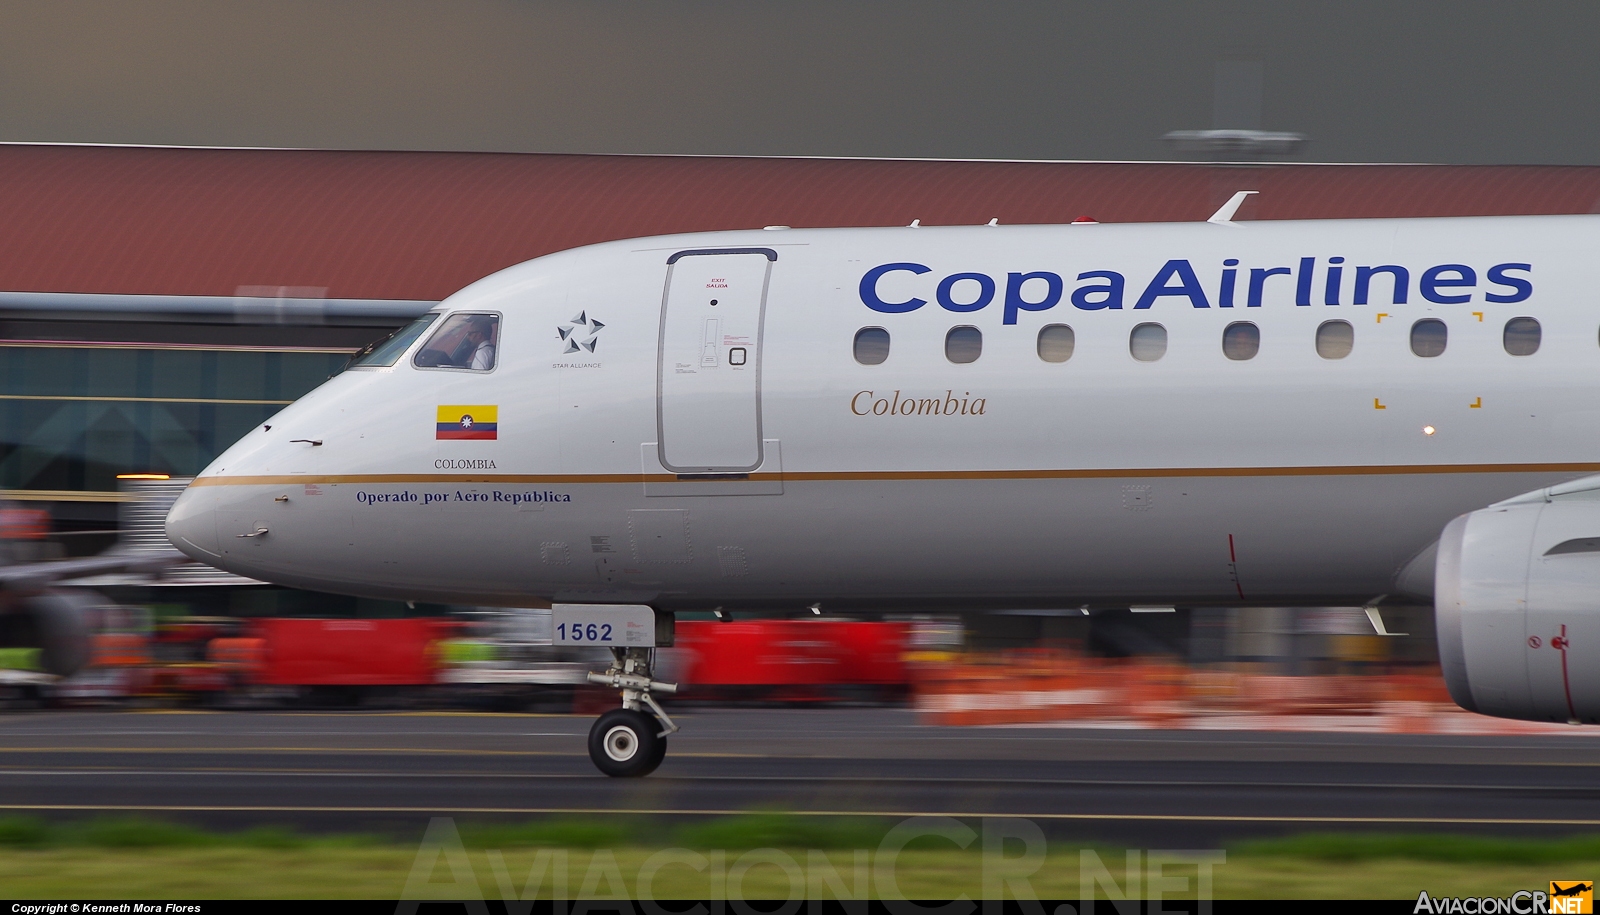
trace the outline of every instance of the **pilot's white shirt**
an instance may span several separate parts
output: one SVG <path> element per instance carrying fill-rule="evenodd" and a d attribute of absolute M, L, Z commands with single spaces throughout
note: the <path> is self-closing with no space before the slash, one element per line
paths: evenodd
<path fill-rule="evenodd" d="M 472 370 L 487 370 L 493 367 L 495 358 L 495 349 L 493 343 L 485 342 L 477 347 L 472 356 L 469 365 Z"/>

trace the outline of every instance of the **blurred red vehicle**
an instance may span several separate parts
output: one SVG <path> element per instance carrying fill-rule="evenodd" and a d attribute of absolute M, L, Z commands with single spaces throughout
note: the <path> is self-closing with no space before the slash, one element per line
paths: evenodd
<path fill-rule="evenodd" d="M 245 681 L 260 686 L 332 686 L 353 687 L 430 685 L 438 681 L 439 660 L 438 642 L 453 635 L 459 624 L 443 618 L 384 619 L 380 620 L 271 618 L 254 621 L 249 628 L 251 638 L 260 642 L 255 652 L 243 651 Z M 238 650 L 244 645 L 218 646 Z"/>
<path fill-rule="evenodd" d="M 896 701 L 906 697 L 910 683 L 910 669 L 904 657 L 909 645 L 910 624 L 901 622 L 869 622 L 838 620 L 758 620 L 733 622 L 679 622 L 676 628 L 676 645 L 685 664 L 681 672 L 688 697 L 798 701 L 823 701 L 841 699 Z"/>

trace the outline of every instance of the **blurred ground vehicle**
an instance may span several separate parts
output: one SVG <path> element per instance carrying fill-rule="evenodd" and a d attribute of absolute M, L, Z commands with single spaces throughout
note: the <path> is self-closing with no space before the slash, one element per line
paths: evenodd
<path fill-rule="evenodd" d="M 730 622 L 686 621 L 678 624 L 675 651 L 679 677 L 688 685 L 679 695 L 687 700 L 750 700 L 792 702 L 853 701 L 904 702 L 912 682 L 905 658 L 911 643 L 912 623 L 895 621 L 873 622 L 839 619 L 777 619 Z"/>

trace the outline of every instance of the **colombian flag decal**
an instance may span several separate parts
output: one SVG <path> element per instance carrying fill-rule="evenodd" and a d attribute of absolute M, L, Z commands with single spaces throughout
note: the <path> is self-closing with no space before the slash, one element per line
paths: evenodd
<path fill-rule="evenodd" d="M 436 421 L 436 440 L 497 440 L 497 405 L 442 405 L 437 408 Z"/>

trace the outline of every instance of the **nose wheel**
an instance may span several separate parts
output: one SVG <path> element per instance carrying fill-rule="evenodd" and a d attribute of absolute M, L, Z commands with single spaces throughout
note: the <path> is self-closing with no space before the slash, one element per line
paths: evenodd
<path fill-rule="evenodd" d="M 621 689 L 622 707 L 605 712 L 592 726 L 588 740 L 589 755 L 597 768 L 606 775 L 614 777 L 642 777 L 654 771 L 664 759 L 667 747 L 667 735 L 680 730 L 651 695 L 652 690 L 669 694 L 676 691 L 676 685 L 654 681 L 651 677 L 653 649 L 613 649 L 613 665 L 604 673 L 588 673 L 589 682 Z"/>
<path fill-rule="evenodd" d="M 657 720 L 649 714 L 624 708 L 617 708 L 604 713 L 592 726 L 589 737 L 589 751 L 592 761 L 604 774 L 614 777 L 642 777 L 654 771 L 665 757 L 668 742 Z"/>

